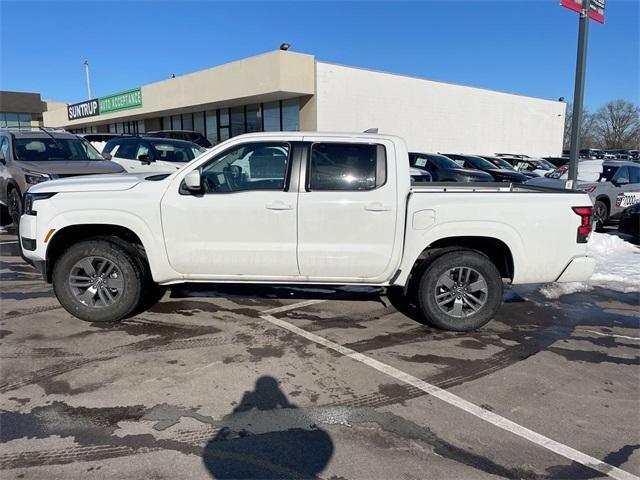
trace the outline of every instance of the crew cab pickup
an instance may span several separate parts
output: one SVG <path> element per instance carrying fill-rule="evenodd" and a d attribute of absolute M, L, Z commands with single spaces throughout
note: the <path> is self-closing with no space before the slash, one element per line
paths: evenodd
<path fill-rule="evenodd" d="M 473 330 L 493 318 L 502 301 L 504 280 L 514 284 L 587 280 L 593 272 L 594 260 L 587 255 L 586 243 L 591 231 L 592 205 L 587 193 L 491 183 L 435 183 L 411 186 L 408 150 L 402 138 L 387 135 L 276 132 L 241 135 L 220 144 L 175 172 L 82 177 L 51 181 L 33 186 L 25 196 L 25 212 L 20 221 L 22 256 L 44 274 L 65 309 L 80 319 L 91 321 L 116 321 L 141 311 L 157 300 L 166 285 L 184 282 L 207 282 L 357 285 L 387 286 L 396 299 L 415 303 L 427 322 L 444 329 Z"/>

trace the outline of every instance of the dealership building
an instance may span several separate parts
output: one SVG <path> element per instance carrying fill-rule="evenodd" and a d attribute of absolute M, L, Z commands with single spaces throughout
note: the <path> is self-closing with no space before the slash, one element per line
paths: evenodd
<path fill-rule="evenodd" d="M 362 132 L 373 127 L 386 134 L 396 134 L 405 138 L 410 149 L 415 151 L 490 154 L 497 152 L 524 153 L 530 155 L 559 155 L 562 149 L 566 103 L 560 101 L 543 99 L 322 62 L 307 54 L 279 50 L 141 86 L 133 86 L 129 90 L 71 105 L 50 102 L 42 114 L 44 125 L 79 132 L 141 133 L 156 130 L 197 130 L 216 143 L 246 132 L 302 130 Z"/>

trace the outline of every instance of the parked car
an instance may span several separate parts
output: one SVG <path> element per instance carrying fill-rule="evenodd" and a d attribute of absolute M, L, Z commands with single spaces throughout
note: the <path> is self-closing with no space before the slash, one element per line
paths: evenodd
<path fill-rule="evenodd" d="M 632 160 L 633 158 L 629 150 L 623 149 L 608 149 L 604 151 L 608 155 L 610 155 L 617 159 L 622 160 Z"/>
<path fill-rule="evenodd" d="M 44 181 L 72 176 L 103 173 L 119 173 L 125 170 L 119 165 L 104 159 L 89 142 L 73 134 L 59 130 L 25 128 L 21 129 L 0 129 L 0 208 L 7 210 L 3 216 L 10 218 L 17 227 L 22 210 L 22 197 L 29 187 Z"/>
<path fill-rule="evenodd" d="M 527 155 L 523 154 L 503 153 L 496 153 L 495 155 L 499 157 L 519 158 L 523 158 L 521 159 L 527 158 L 531 158 Z"/>
<path fill-rule="evenodd" d="M 562 156 L 564 157 L 543 157 L 543 159 L 551 164 L 555 167 L 558 168 L 569 164 L 569 159 L 570 158 Z"/>
<path fill-rule="evenodd" d="M 633 161 L 639 161 L 640 159 L 640 150 L 629 150 L 629 152 Z"/>
<path fill-rule="evenodd" d="M 194 281 L 209 282 L 310 284 L 355 284 L 393 288 L 408 301 L 415 301 L 424 319 L 440 328 L 465 331 L 481 327 L 495 315 L 502 301 L 504 278 L 514 284 L 583 281 L 592 275 L 596 261 L 588 256 L 587 243 L 591 230 L 591 203 L 585 192 L 549 193 L 541 188 L 521 186 L 423 184 L 411 187 L 408 155 L 405 143 L 399 137 L 373 134 L 336 134 L 312 132 L 272 132 L 241 135 L 220 144 L 172 175 L 129 175 L 60 180 L 37 185 L 26 195 L 29 206 L 20 222 L 22 252 L 26 260 L 38 268 L 50 283 L 63 307 L 74 316 L 89 321 L 116 321 L 149 306 L 162 290 L 157 284 Z M 286 152 L 285 163 L 278 154 L 265 158 L 256 152 L 272 147 Z M 554 248 L 545 248 L 550 230 L 554 231 Z"/>
<path fill-rule="evenodd" d="M 413 185 L 417 183 L 430 182 L 432 181 L 432 175 L 426 170 L 410 167 L 410 174 Z"/>
<path fill-rule="evenodd" d="M 185 130 L 163 130 L 159 131 L 155 131 L 149 132 L 146 135 L 187 141 L 198 144 L 202 147 L 207 148 L 212 148 L 212 143 L 205 136 L 200 133 L 195 131 Z"/>
<path fill-rule="evenodd" d="M 122 165 L 127 172 L 138 173 L 154 171 L 155 172 L 164 172 L 177 170 L 183 165 L 203 153 L 205 149 L 194 143 L 157 137 L 141 136 L 121 136 L 108 141 L 103 150 L 104 156 Z"/>
<path fill-rule="evenodd" d="M 517 170 L 508 162 L 501 157 L 493 156 L 487 156 L 481 155 L 480 157 L 494 164 L 497 168 L 504 169 L 511 171 L 517 172 Z M 533 172 L 521 171 L 523 172 L 518 172 L 529 178 L 535 178 L 540 176 Z"/>
<path fill-rule="evenodd" d="M 122 134 L 112 133 L 89 133 L 85 134 L 76 134 L 79 136 L 90 142 L 98 152 L 102 152 L 107 142 L 112 139 L 118 137 L 122 136 Z"/>
<path fill-rule="evenodd" d="M 592 159 L 604 159 L 605 155 L 604 151 L 600 149 L 589 148 L 587 149 L 581 149 L 579 152 L 579 157 L 581 158 Z"/>
<path fill-rule="evenodd" d="M 593 218 L 596 230 L 601 230 L 606 225 L 619 220 L 622 212 L 625 208 L 640 202 L 640 165 L 630 161 L 606 160 L 607 161 L 591 161 L 595 163 L 601 162 L 601 172 L 597 178 L 590 181 L 578 181 L 576 188 L 588 193 L 594 205 Z M 546 178 L 530 180 L 527 184 L 563 189 L 566 179 L 566 173 L 559 178 Z"/>
<path fill-rule="evenodd" d="M 506 161 L 512 165 L 520 173 L 531 172 L 541 176 L 543 176 L 555 170 L 554 165 L 542 159 L 536 159 L 528 157 L 527 158 L 521 157 L 501 157 Z"/>
<path fill-rule="evenodd" d="M 624 209 L 620 217 L 620 221 L 618 227 L 619 232 L 630 235 L 636 244 L 640 244 L 640 202 Z"/>
<path fill-rule="evenodd" d="M 501 168 L 490 162 L 480 157 L 471 155 L 450 154 L 444 153 L 446 157 L 450 158 L 461 167 L 480 170 L 492 176 L 494 181 L 499 182 L 506 182 L 523 183 L 527 181 L 529 177 L 512 169 Z"/>
<path fill-rule="evenodd" d="M 440 182 L 493 182 L 493 176 L 474 169 L 461 168 L 453 161 L 447 157 L 437 154 L 433 154 L 413 152 L 409 154 L 410 166 L 413 168 L 426 170 L 431 174 L 433 181 Z"/>

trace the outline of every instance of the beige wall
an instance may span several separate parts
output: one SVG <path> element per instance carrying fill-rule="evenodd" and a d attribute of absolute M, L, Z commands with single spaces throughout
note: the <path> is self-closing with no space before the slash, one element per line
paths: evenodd
<path fill-rule="evenodd" d="M 168 115 L 175 112 L 187 112 L 215 108 L 222 105 L 230 106 L 310 95 L 315 94 L 314 67 L 314 56 L 278 50 L 205 70 L 142 86 L 142 107 L 68 122 L 66 107 L 43 113 L 45 124 L 58 127 L 70 127 L 85 126 L 124 120 L 133 120 Z"/>
<path fill-rule="evenodd" d="M 397 75 L 317 62 L 317 129 L 321 131 L 345 131 L 358 132 L 377 127 L 381 133 L 396 134 L 405 138 L 411 151 L 492 154 L 499 152 L 520 153 L 536 156 L 559 156 L 562 150 L 565 110 L 565 103 Z"/>

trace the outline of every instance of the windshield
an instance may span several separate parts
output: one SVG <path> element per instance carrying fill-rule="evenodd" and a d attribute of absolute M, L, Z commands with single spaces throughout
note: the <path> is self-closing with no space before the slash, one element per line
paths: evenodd
<path fill-rule="evenodd" d="M 431 154 L 418 154 L 415 158 L 414 166 L 424 168 L 428 163 L 438 168 L 458 168 L 457 164 L 447 157 L 441 155 Z"/>
<path fill-rule="evenodd" d="M 470 156 L 465 158 L 469 159 L 468 160 L 475 168 L 487 170 L 494 170 L 498 168 L 497 166 L 490 162 L 482 158 L 473 156 Z"/>
<path fill-rule="evenodd" d="M 489 159 L 485 159 L 495 165 L 496 167 L 504 169 L 514 170 L 514 168 L 510 163 L 503 159 L 499 158 L 493 158 Z"/>
<path fill-rule="evenodd" d="M 552 163 L 546 160 L 542 159 L 537 159 L 536 161 L 543 169 L 548 170 L 552 170 L 556 168 Z"/>
<path fill-rule="evenodd" d="M 157 142 L 152 142 L 153 146 L 157 152 L 158 160 L 173 162 L 185 162 L 193 160 L 193 159 L 206 151 L 205 149 L 195 144 L 183 142 L 159 141 Z"/>
<path fill-rule="evenodd" d="M 61 161 L 59 160 L 72 161 L 103 160 L 103 158 L 93 146 L 88 142 L 82 139 L 76 138 L 60 138 L 45 137 L 41 138 L 16 138 L 14 141 L 14 147 L 16 159 L 22 161 Z"/>

